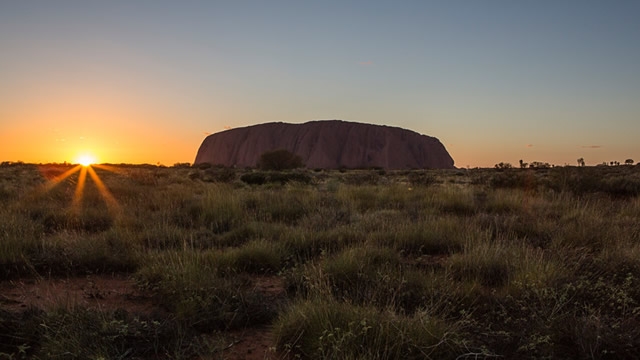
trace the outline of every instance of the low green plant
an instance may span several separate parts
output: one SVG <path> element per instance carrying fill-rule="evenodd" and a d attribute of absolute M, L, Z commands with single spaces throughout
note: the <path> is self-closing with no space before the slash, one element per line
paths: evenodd
<path fill-rule="evenodd" d="M 0 357 L 12 358 L 83 359 L 144 358 L 157 358 L 169 355 L 173 358 L 187 359 L 199 355 L 210 355 L 222 349 L 223 345 L 212 341 L 204 341 L 195 332 L 172 320 L 129 314 L 126 310 L 104 311 L 78 307 L 70 309 L 58 308 L 47 312 L 34 310 L 25 312 L 22 319 L 12 321 L 21 325 L 12 329 L 13 333 L 11 340 L 0 345 Z M 12 316 L 7 313 L 0 315 L 0 321 L 4 326 L 9 324 L 7 316 Z"/>
<path fill-rule="evenodd" d="M 255 240 L 243 245 L 242 247 L 225 251 L 221 262 L 227 264 L 229 270 L 236 272 L 244 272 L 260 274 L 276 273 L 282 268 L 283 254 L 282 249 L 276 244 L 263 240 Z"/>
<path fill-rule="evenodd" d="M 285 149 L 275 149 L 277 150 L 267 151 L 260 155 L 257 167 L 263 170 L 273 170 L 280 171 L 282 170 L 299 168 L 304 166 L 304 164 L 301 157 Z"/>
<path fill-rule="evenodd" d="M 137 281 L 143 288 L 153 291 L 164 306 L 185 326 L 201 332 L 234 329 L 246 326 L 263 324 L 271 320 L 275 315 L 275 308 L 265 306 L 264 297 L 252 287 L 252 283 L 247 275 L 230 272 L 229 268 L 238 265 L 234 258 L 214 251 L 191 252 L 159 254 L 148 259 L 136 275 Z"/>
<path fill-rule="evenodd" d="M 450 325 L 426 312 L 419 312 L 410 317 L 401 316 L 388 312 L 381 312 L 376 307 L 356 306 L 340 302 L 302 301 L 296 303 L 279 316 L 274 326 L 277 347 L 281 352 L 312 359 L 340 358 L 345 359 L 422 359 L 453 358 L 459 349 L 457 324 Z"/>
<path fill-rule="evenodd" d="M 477 282 L 483 286 L 494 287 L 498 287 L 506 285 L 512 277 L 515 269 L 515 260 L 511 255 L 509 247 L 502 244 L 485 243 L 473 244 L 468 245 L 463 254 L 454 254 L 451 258 L 449 262 L 451 273 L 454 279 L 458 281 L 466 281 Z"/>
<path fill-rule="evenodd" d="M 241 175 L 240 180 L 249 185 L 262 185 L 266 183 L 267 181 L 267 175 L 261 172 L 254 172 L 256 173 L 250 172 L 252 173 L 248 173 Z"/>
<path fill-rule="evenodd" d="M 536 192 L 538 185 L 538 179 L 535 170 L 529 169 L 530 170 L 509 169 L 508 170 L 497 172 L 490 178 L 489 185 L 494 188 L 516 188 L 531 192 Z"/>
<path fill-rule="evenodd" d="M 447 187 L 435 193 L 431 200 L 434 206 L 436 206 L 442 213 L 459 216 L 470 216 L 476 214 L 478 211 L 474 198 L 474 193 L 467 189 L 462 189 L 454 187 Z"/>
<path fill-rule="evenodd" d="M 173 222 L 176 224 L 186 228 L 206 228 L 217 234 L 229 231 L 239 224 L 243 216 L 240 200 L 235 196 L 228 185 L 219 185 L 206 188 L 202 195 L 189 199 L 183 199 L 180 211 L 173 213 Z"/>
<path fill-rule="evenodd" d="M 433 172 L 429 171 L 411 171 L 407 176 L 407 180 L 411 186 L 415 187 L 422 186 L 426 187 L 437 183 L 437 179 Z"/>
<path fill-rule="evenodd" d="M 347 226 L 343 226 L 319 232 L 313 230 L 301 231 L 289 231 L 281 238 L 281 243 L 288 254 L 290 254 L 294 261 L 302 263 L 316 258 L 322 255 L 327 255 L 335 253 L 351 245 L 364 242 L 366 238 L 365 235 Z"/>
<path fill-rule="evenodd" d="M 466 232 L 476 230 L 467 228 L 454 218 L 448 217 L 442 217 L 418 223 L 395 223 L 395 226 L 389 225 L 389 229 L 372 233 L 372 237 L 376 243 L 382 246 L 394 249 L 406 255 L 416 255 L 414 256 L 427 255 L 450 254 L 460 251 L 464 246 Z"/>

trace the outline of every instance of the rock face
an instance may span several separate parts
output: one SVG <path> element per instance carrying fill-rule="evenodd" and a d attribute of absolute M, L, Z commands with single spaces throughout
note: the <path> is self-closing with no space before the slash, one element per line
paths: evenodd
<path fill-rule="evenodd" d="M 296 124 L 274 122 L 223 131 L 207 136 L 199 148 L 194 164 L 207 163 L 241 167 L 255 167 L 262 152 L 278 149 L 285 149 L 300 156 L 308 168 L 321 168 L 332 169 L 344 167 L 349 168 L 361 168 L 378 167 L 388 169 L 454 168 L 454 161 L 438 139 L 401 128 L 335 120 L 325 120 Z"/>

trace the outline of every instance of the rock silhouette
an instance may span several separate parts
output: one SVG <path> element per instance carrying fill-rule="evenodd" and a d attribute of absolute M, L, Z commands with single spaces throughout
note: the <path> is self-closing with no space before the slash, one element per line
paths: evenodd
<path fill-rule="evenodd" d="M 387 169 L 422 169 L 426 168 L 449 169 L 454 168 L 454 161 L 438 139 L 401 128 L 335 120 L 323 120 L 297 124 L 274 122 L 227 130 L 207 136 L 199 148 L 194 164 L 210 163 L 216 165 L 243 167 L 255 167 L 261 154 L 268 150 L 285 149 L 301 157 L 308 168 L 323 168 L 327 169 L 346 168 L 366 168 L 377 167 Z"/>

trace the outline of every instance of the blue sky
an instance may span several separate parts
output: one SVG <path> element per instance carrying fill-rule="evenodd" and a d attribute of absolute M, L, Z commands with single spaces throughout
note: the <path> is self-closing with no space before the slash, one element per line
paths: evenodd
<path fill-rule="evenodd" d="M 544 161 L 562 165 L 583 156 L 588 164 L 632 158 L 640 162 L 640 148 L 634 138 L 640 131 L 640 2 L 634 1 L 126 1 L 97 2 L 75 1 L 17 1 L 0 3 L 0 135 L 2 160 L 67 161 L 79 151 L 94 152 L 102 161 L 162 163 L 191 162 L 205 134 L 270 121 L 301 122 L 317 119 L 340 119 L 402 127 L 440 138 L 459 167 L 490 166 L 498 162 Z"/>

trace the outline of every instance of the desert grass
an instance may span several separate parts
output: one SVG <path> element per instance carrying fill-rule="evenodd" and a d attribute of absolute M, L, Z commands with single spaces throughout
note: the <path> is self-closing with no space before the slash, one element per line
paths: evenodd
<path fill-rule="evenodd" d="M 272 330 L 274 357 L 357 359 L 556 358 L 633 359 L 640 345 L 640 169 L 632 166 L 587 168 L 381 171 L 373 170 L 268 172 L 212 167 L 112 166 L 95 170 L 117 202 L 117 212 L 89 179 L 79 199 L 77 174 L 53 186 L 50 181 L 70 169 L 61 165 L 10 164 L 0 167 L 0 280 L 7 283 L 36 279 L 117 274 L 128 276 L 163 312 L 152 316 L 128 311 L 84 308 L 76 306 L 6 310 L 0 297 L 0 358 L 160 358 L 183 359 L 220 357 L 229 330 L 265 327 Z M 266 292 L 255 283 L 257 279 L 277 279 L 285 285 L 281 292 Z"/>

